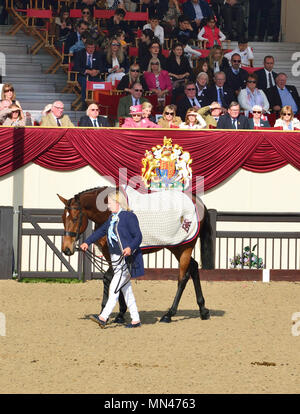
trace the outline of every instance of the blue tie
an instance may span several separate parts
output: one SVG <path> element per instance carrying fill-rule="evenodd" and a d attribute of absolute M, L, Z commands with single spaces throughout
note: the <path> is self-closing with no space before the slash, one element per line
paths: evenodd
<path fill-rule="evenodd" d="M 118 220 L 118 214 L 114 214 L 116 213 L 112 214 L 112 218 L 108 229 L 108 238 L 109 242 L 113 247 L 113 240 L 118 241 L 118 239 L 114 232 L 114 225 Z"/>
<path fill-rule="evenodd" d="M 88 55 L 88 67 L 91 68 L 92 68 L 92 64 L 91 55 Z"/>

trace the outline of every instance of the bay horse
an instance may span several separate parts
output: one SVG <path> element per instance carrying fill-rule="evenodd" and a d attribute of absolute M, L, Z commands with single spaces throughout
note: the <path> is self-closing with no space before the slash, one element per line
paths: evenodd
<path fill-rule="evenodd" d="M 68 200 L 57 194 L 59 198 L 65 206 L 62 218 L 64 225 L 64 234 L 62 242 L 62 252 L 69 256 L 74 254 L 76 243 L 80 236 L 87 228 L 88 220 L 92 221 L 96 224 L 96 228 L 102 225 L 109 217 L 111 213 L 108 209 L 101 211 L 97 208 L 96 203 L 97 196 L 103 191 L 114 191 L 117 189 L 110 187 L 97 187 L 97 188 L 86 190 L 77 194 L 72 198 Z M 187 283 L 190 277 L 192 278 L 201 319 L 205 320 L 210 318 L 209 310 L 205 306 L 205 302 L 200 282 L 198 267 L 198 263 L 191 257 L 193 249 L 197 240 L 196 236 L 191 241 L 174 246 L 165 246 L 175 256 L 179 263 L 179 271 L 177 291 L 171 307 L 167 312 L 160 320 L 160 322 L 171 322 L 171 318 L 176 314 L 181 297 Z M 200 224 L 201 257 L 203 269 L 214 269 L 214 264 L 212 235 L 212 231 L 208 211 L 200 199 L 193 195 L 193 201 L 201 204 L 204 210 L 204 214 Z M 102 303 L 102 310 L 108 299 L 109 284 L 113 275 L 111 266 L 110 269 L 103 278 L 104 284 L 104 291 Z M 105 236 L 97 242 L 107 262 L 110 263 L 110 257 Z M 124 315 L 126 311 L 126 304 L 120 293 L 120 311 L 114 322 L 122 323 L 124 320 Z M 148 254 L 162 249 L 163 247 L 144 249 L 142 254 Z M 107 194 L 104 200 L 107 206 Z"/>

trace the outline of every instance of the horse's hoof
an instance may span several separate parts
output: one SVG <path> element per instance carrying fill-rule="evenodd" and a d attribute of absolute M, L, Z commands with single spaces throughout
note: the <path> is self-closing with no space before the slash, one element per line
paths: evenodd
<path fill-rule="evenodd" d="M 160 322 L 169 323 L 171 322 L 171 317 L 168 315 L 164 315 L 160 320 Z"/>
<path fill-rule="evenodd" d="M 210 318 L 210 314 L 209 310 L 205 308 L 205 309 L 200 312 L 200 316 L 202 320 L 209 320 Z"/>
<path fill-rule="evenodd" d="M 119 315 L 117 315 L 115 319 L 113 321 L 114 323 L 121 324 L 125 324 L 125 320 L 123 316 Z"/>

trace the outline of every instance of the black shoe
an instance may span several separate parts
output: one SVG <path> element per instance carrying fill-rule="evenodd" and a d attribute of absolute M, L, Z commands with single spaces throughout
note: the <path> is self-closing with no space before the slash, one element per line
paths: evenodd
<path fill-rule="evenodd" d="M 141 327 L 141 322 L 134 324 L 131 323 L 126 325 L 125 324 L 125 328 L 134 328 Z"/>
<path fill-rule="evenodd" d="M 100 317 L 97 315 L 90 315 L 90 319 L 95 322 L 102 328 L 104 328 L 106 326 L 106 322 L 98 318 Z"/>

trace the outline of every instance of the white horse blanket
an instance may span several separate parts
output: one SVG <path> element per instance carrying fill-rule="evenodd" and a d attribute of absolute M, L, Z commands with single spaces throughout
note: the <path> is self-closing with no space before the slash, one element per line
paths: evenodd
<path fill-rule="evenodd" d="M 127 196 L 129 208 L 137 215 L 143 237 L 141 248 L 145 248 L 165 246 L 173 246 L 187 242 L 197 237 L 200 229 L 200 222 L 203 211 L 203 205 L 195 205 L 191 198 L 183 192 L 173 189 L 154 192 L 150 194 L 142 194 L 130 187 L 126 187 L 124 190 Z"/>

